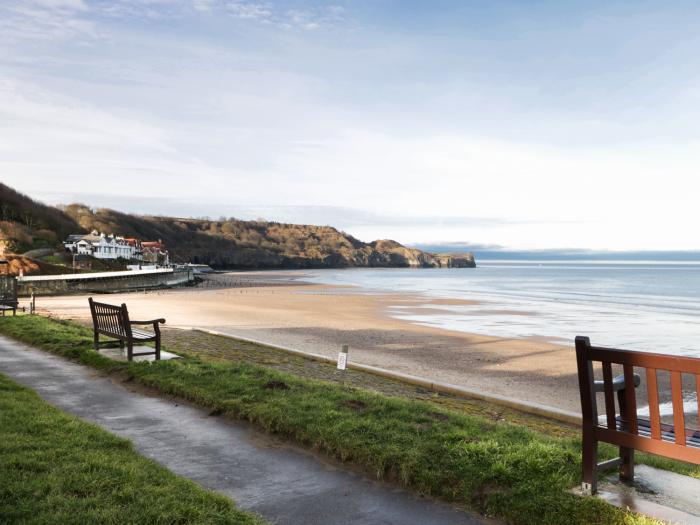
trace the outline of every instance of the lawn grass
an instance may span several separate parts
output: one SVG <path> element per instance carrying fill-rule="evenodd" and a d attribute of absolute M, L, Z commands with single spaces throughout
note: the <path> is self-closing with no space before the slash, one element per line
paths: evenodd
<path fill-rule="evenodd" d="M 178 476 L 135 452 L 130 442 L 67 414 L 47 404 L 35 393 L 0 374 L 0 523 L 121 524 L 125 523 L 172 524 L 186 523 L 239 524 L 262 524 L 263 520 L 236 509 L 231 501 Z"/>
<path fill-rule="evenodd" d="M 382 479 L 394 480 L 419 492 L 466 505 L 484 514 L 499 517 L 512 524 L 646 524 L 655 522 L 616 508 L 596 498 L 579 498 L 568 491 L 580 483 L 580 441 L 576 438 L 563 439 L 543 435 L 520 426 L 440 409 L 429 403 L 389 397 L 352 388 L 298 377 L 251 364 L 212 362 L 189 356 L 184 359 L 149 363 L 116 363 L 91 350 L 91 331 L 81 325 L 34 316 L 0 319 L 0 332 L 10 336 L 110 373 L 116 373 L 165 393 L 188 399 L 221 415 L 248 420 L 269 431 L 342 460 L 362 466 Z M 673 463 L 671 468 L 697 474 L 697 469 Z M 611 455 L 612 449 L 603 447 L 602 455 Z"/>

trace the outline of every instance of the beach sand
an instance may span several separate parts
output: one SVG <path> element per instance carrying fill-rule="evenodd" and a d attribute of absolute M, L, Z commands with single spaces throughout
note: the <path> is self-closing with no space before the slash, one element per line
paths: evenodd
<path fill-rule="evenodd" d="M 579 412 L 575 354 L 572 345 L 560 345 L 544 339 L 509 339 L 472 334 L 419 325 L 390 317 L 387 312 L 390 307 L 419 308 L 424 305 L 454 305 L 456 300 L 428 299 L 422 295 L 406 293 L 386 294 L 365 294 L 352 287 L 311 285 L 291 280 L 299 275 L 282 272 L 248 272 L 211 275 L 205 287 L 100 296 L 100 300 L 116 304 L 127 303 L 132 319 L 167 318 L 167 326 L 203 328 L 314 353 L 335 357 L 344 343 L 350 346 L 349 360 L 356 362 L 446 382 L 477 390 Z M 37 307 L 59 317 L 87 320 L 90 316 L 86 296 L 37 297 Z M 474 304 L 467 301 L 456 301 L 461 304 Z"/>

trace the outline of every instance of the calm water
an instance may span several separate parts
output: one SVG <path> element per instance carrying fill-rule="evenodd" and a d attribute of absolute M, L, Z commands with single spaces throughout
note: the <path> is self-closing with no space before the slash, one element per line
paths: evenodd
<path fill-rule="evenodd" d="M 545 262 L 525 262 L 481 261 L 478 269 L 367 269 L 310 271 L 311 280 L 322 283 L 355 285 L 365 292 L 417 292 L 428 298 L 453 298 L 479 301 L 474 305 L 424 305 L 419 312 L 399 306 L 391 308 L 390 315 L 417 323 L 461 331 L 507 337 L 524 338 L 538 336 L 571 343 L 576 335 L 588 335 L 595 344 L 700 357 L 700 263 L 637 262 L 633 263 Z"/>

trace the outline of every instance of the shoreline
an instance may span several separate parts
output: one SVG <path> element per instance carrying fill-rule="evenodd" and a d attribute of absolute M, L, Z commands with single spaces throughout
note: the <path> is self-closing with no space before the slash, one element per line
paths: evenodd
<path fill-rule="evenodd" d="M 412 307 L 429 304 L 433 299 L 414 293 L 359 293 L 354 287 L 306 283 L 295 274 L 291 284 L 289 274 L 277 271 L 274 278 L 268 272 L 254 272 L 217 274 L 207 277 L 219 282 L 216 286 L 106 295 L 104 300 L 115 304 L 126 303 L 134 318 L 166 317 L 169 326 L 200 328 L 335 358 L 343 343 L 350 345 L 350 361 L 455 385 L 487 394 L 506 396 L 570 411 L 579 411 L 579 398 L 573 345 L 566 346 L 539 339 L 512 339 L 460 332 L 427 326 L 392 317 L 387 310 L 394 305 Z M 88 320 L 87 295 L 43 297 L 38 302 L 39 309 L 59 317 Z M 434 299 L 436 307 L 445 302 L 454 303 L 455 299 Z M 239 286 L 230 286 L 233 276 Z"/>

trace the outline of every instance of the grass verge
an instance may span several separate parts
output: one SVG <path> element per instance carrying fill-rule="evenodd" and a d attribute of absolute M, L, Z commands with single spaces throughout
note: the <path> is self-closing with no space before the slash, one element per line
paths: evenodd
<path fill-rule="evenodd" d="M 168 523 L 262 524 L 263 520 L 236 509 L 231 501 L 176 475 L 134 451 L 130 442 L 67 414 L 47 404 L 34 392 L 17 384 L 0 374 L 0 523 L 55 523 L 74 524 Z"/>
<path fill-rule="evenodd" d="M 580 482 L 580 444 L 578 440 L 549 437 L 519 426 L 439 409 L 428 403 L 395 398 L 352 388 L 297 377 L 250 364 L 210 362 L 190 356 L 183 359 L 154 363 L 116 363 L 91 350 L 91 331 L 81 325 L 34 316 L 0 319 L 0 332 L 20 340 L 110 373 L 118 373 L 164 393 L 188 399 L 219 414 L 248 420 L 267 430 L 340 459 L 360 465 L 382 478 L 396 481 L 419 492 L 466 505 L 484 514 L 499 517 L 512 524 L 646 524 L 655 522 L 616 508 L 598 499 L 577 497 L 567 491 Z"/>

